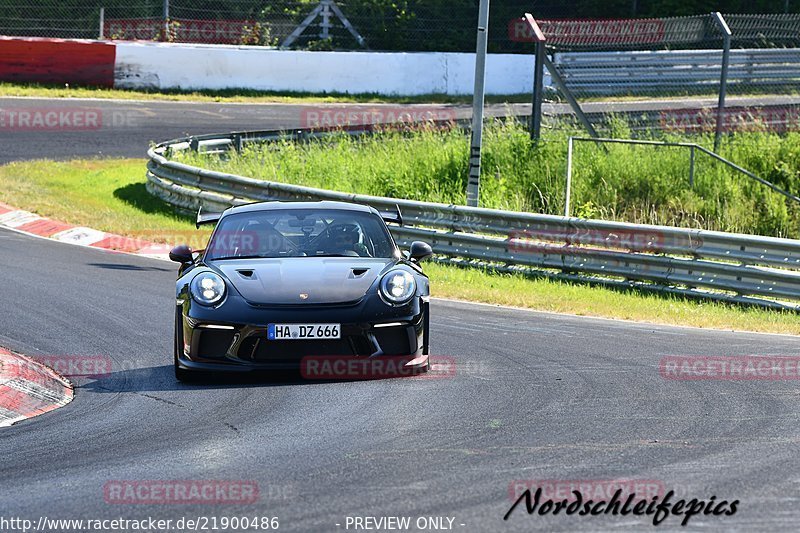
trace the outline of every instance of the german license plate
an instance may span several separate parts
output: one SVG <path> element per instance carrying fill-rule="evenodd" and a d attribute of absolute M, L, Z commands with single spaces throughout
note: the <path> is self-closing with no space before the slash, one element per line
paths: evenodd
<path fill-rule="evenodd" d="M 324 324 L 268 324 L 267 335 L 269 340 L 305 340 L 328 339 L 341 339 L 341 325 L 333 323 L 326 323 Z"/>

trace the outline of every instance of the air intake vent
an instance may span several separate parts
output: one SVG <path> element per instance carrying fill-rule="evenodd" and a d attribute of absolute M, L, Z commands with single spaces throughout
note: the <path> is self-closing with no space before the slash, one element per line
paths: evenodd
<path fill-rule="evenodd" d="M 352 268 L 351 271 L 351 277 L 354 278 L 358 278 L 362 276 L 367 272 L 369 271 L 369 268 Z"/>
<path fill-rule="evenodd" d="M 237 270 L 237 273 L 244 278 L 248 279 L 252 279 L 254 275 L 254 271 L 249 269 L 243 269 L 241 270 Z"/>

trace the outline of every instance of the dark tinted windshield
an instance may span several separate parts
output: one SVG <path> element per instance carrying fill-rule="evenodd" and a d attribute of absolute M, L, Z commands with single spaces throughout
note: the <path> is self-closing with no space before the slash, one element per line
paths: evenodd
<path fill-rule="evenodd" d="M 378 216 L 371 213 L 345 210 L 277 209 L 255 212 L 247 212 L 230 215 L 222 219 L 214 233 L 205 254 L 207 260 L 231 258 L 259 257 L 346 256 L 392 258 L 395 253 L 395 248 L 384 223 Z"/>

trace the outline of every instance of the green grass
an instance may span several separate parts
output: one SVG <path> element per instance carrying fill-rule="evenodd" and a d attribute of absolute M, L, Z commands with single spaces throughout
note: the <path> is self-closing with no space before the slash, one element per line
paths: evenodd
<path fill-rule="evenodd" d="M 77 225 L 84 225 L 117 234 L 161 242 L 173 242 L 196 233 L 190 217 L 177 215 L 173 208 L 149 194 L 145 188 L 145 161 L 136 159 L 91 159 L 64 162 L 38 161 L 11 163 L 0 167 L 0 201 L 47 217 Z M 210 230 L 206 229 L 201 232 L 207 236 Z"/>
<path fill-rule="evenodd" d="M 693 189 L 689 184 L 689 154 L 687 149 L 646 146 L 611 145 L 597 146 L 591 143 L 576 144 L 573 171 L 572 212 L 575 216 L 777 236 L 800 237 L 800 206 L 751 179 L 698 152 Z M 240 153 L 214 157 L 187 152 L 176 156 L 188 163 L 257 178 L 373 195 L 460 204 L 464 204 L 468 166 L 468 141 L 461 131 L 428 130 L 410 134 L 392 131 L 361 140 L 345 136 L 302 144 L 285 143 L 280 146 L 253 146 Z M 563 215 L 568 131 L 549 132 L 539 144 L 531 144 L 524 127 L 514 121 L 492 123 L 486 128 L 481 187 L 481 205 L 485 207 Z M 793 132 L 782 136 L 762 131 L 733 134 L 722 141 L 721 155 L 796 194 L 800 194 L 800 133 Z M 710 134 L 689 138 L 667 134 L 663 140 L 690 141 L 709 147 L 714 145 Z M 613 121 L 611 135 L 621 139 L 632 136 L 623 122 Z"/>
<path fill-rule="evenodd" d="M 715 329 L 800 334 L 800 316 L 796 313 L 689 299 L 681 297 L 634 290 L 620 290 L 545 278 L 532 278 L 524 275 L 493 272 L 429 263 L 424 267 L 431 280 L 432 296 L 585 316 L 602 317 L 644 322 L 691 326 Z"/>
<path fill-rule="evenodd" d="M 454 96 L 443 94 L 435 94 L 412 96 L 387 96 L 369 93 L 361 94 L 292 92 L 262 91 L 247 89 L 201 90 L 172 90 L 168 89 L 152 90 L 112 89 L 93 87 L 61 85 L 27 84 L 0 82 L 0 97 L 78 98 L 89 98 L 131 100 L 177 101 L 239 103 L 281 103 L 294 104 L 317 103 L 353 103 L 357 104 L 376 103 L 419 104 L 429 103 L 472 104 L 472 96 Z M 527 94 L 503 96 L 490 96 L 486 99 L 488 103 L 529 102 L 531 97 Z"/>
<path fill-rule="evenodd" d="M 110 159 L 106 160 L 80 160 L 63 162 L 35 161 L 0 165 L 0 201 L 56 219 L 119 234 L 173 244 L 188 242 L 196 247 L 203 246 L 209 230 L 196 230 L 190 217 L 177 215 L 171 207 L 149 195 L 145 189 L 145 160 Z M 430 263 L 424 267 L 431 278 L 433 296 L 582 315 L 709 328 L 800 334 L 800 320 L 796 313 L 743 307 L 713 302 L 702 302 L 674 296 L 616 290 L 519 275 L 493 273 Z"/>
<path fill-rule="evenodd" d="M 450 95 L 438 93 L 410 96 L 390 96 L 371 93 L 361 93 L 355 94 L 331 92 L 318 93 L 289 91 L 267 91 L 239 88 L 217 90 L 145 89 L 125 89 L 63 84 L 51 84 L 0 82 L 0 97 L 77 98 L 94 98 L 103 99 L 204 102 L 239 103 L 281 103 L 294 104 L 317 103 L 351 103 L 358 104 L 381 103 L 408 104 L 472 104 L 472 95 Z M 715 92 L 686 92 L 662 93 L 648 95 L 580 96 L 581 102 L 632 102 L 646 100 L 671 100 L 682 98 L 717 97 Z M 530 104 L 532 96 L 530 92 L 510 95 L 487 95 L 485 101 L 489 104 L 518 103 Z M 797 94 L 792 87 L 774 89 L 763 94 Z M 566 103 L 557 93 L 545 95 L 547 103 Z M 760 93 L 749 90 L 747 94 L 735 94 L 730 96 L 759 98 Z"/>

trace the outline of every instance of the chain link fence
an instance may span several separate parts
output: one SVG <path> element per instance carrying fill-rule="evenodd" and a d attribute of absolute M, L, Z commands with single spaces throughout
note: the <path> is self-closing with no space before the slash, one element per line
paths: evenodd
<path fill-rule="evenodd" d="M 664 182 L 686 187 L 668 200 L 675 205 L 686 202 L 673 224 L 703 225 L 715 217 L 727 217 L 736 209 L 737 201 L 717 189 L 723 175 L 720 160 L 698 151 L 698 146 L 723 155 L 751 176 L 796 195 L 797 175 L 793 154 L 772 152 L 774 159 L 767 165 L 753 156 L 775 146 L 786 146 L 771 133 L 800 132 L 800 14 L 749 15 L 724 15 L 716 13 L 700 16 L 574 20 L 536 19 L 540 33 L 535 32 L 529 20 L 521 19 L 509 29 L 514 37 L 546 52 L 542 61 L 549 83 L 539 93 L 544 97 L 541 126 L 570 131 L 576 127 L 587 129 L 592 136 L 645 140 L 640 144 L 568 143 L 568 159 L 610 162 L 602 177 L 586 166 L 566 175 L 580 183 L 595 183 L 573 196 L 575 210 L 584 218 L 619 219 L 611 198 L 631 193 L 647 199 L 661 188 L 656 179 L 632 180 L 626 193 L 606 187 L 606 177 L 639 173 L 639 161 L 677 162 L 676 166 L 663 174 Z M 768 204 L 777 206 L 775 212 L 797 213 L 797 203 L 777 196 L 774 190 L 763 190 L 757 212 L 769 212 Z M 716 207 L 701 214 L 692 207 L 700 198 L 715 198 Z M 649 207 L 639 213 L 647 219 L 660 208 Z M 532 136 L 537 137 L 536 121 L 531 121 Z"/>
<path fill-rule="evenodd" d="M 298 27 L 305 26 L 302 34 L 290 43 L 290 47 L 317 49 L 361 49 L 403 51 L 474 51 L 478 0 L 87 0 L 0 0 L 0 35 L 66 38 L 104 38 L 282 46 Z M 585 18 L 614 18 L 663 16 L 662 10 L 697 12 L 706 12 L 705 8 L 687 0 L 676 0 L 668 6 L 654 0 L 585 0 L 572 3 L 529 0 L 508 0 L 491 4 L 489 52 L 529 52 L 531 46 L 513 36 L 514 21 L 527 11 L 542 19 L 563 21 Z M 732 12 L 784 13 L 800 11 L 800 0 L 758 0 L 746 3 L 729 0 Z"/>
<path fill-rule="evenodd" d="M 634 130 L 672 127 L 686 131 L 704 131 L 713 125 L 722 77 L 723 32 L 710 15 L 659 17 L 665 3 L 652 0 L 585 0 L 567 4 L 553 1 L 510 0 L 492 3 L 489 31 L 489 52 L 533 53 L 532 33 L 520 16 L 526 11 L 533 11 L 547 39 L 547 50 L 564 85 L 549 84 L 546 96 L 550 104 L 563 104 L 570 92 L 592 122 L 601 128 L 612 114 L 624 116 Z M 0 35 L 138 40 L 268 46 L 317 50 L 434 51 L 474 51 L 478 0 L 68 0 L 1 0 Z M 731 29 L 731 50 L 726 89 L 729 100 L 725 119 L 727 129 L 760 122 L 780 130 L 796 128 L 800 90 L 800 13 L 800 0 L 754 0 L 750 2 L 719 2 L 741 11 L 770 11 L 777 14 L 736 14 L 723 16 Z M 696 11 L 703 6 L 676 0 L 668 6 L 671 12 Z M 673 105 L 652 106 L 649 101 L 669 98 L 682 99 Z"/>
<path fill-rule="evenodd" d="M 0 35 L 64 38 L 100 38 L 228 44 L 283 45 L 292 33 L 301 26 L 305 31 L 290 44 L 294 48 L 351 50 L 356 49 L 415 51 L 474 51 L 474 29 L 477 19 L 477 2 L 472 0 L 435 0 L 413 1 L 367 0 L 286 0 L 269 1 L 251 0 L 133 0 L 126 2 L 118 0 L 44 0 L 37 2 L 22 0 L 0 0 L 3 15 L 0 19 Z M 529 7 L 529 2 L 513 0 L 493 9 L 493 15 L 500 21 L 493 35 L 492 52 L 520 48 L 506 39 L 505 24 Z"/>

